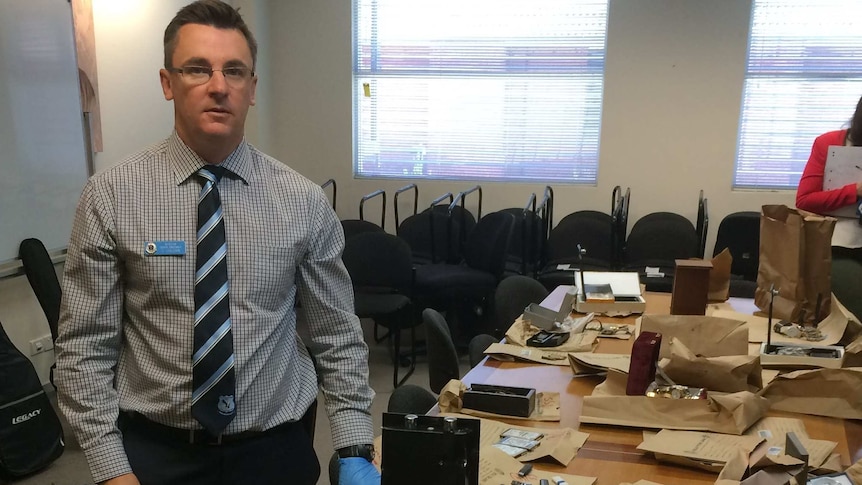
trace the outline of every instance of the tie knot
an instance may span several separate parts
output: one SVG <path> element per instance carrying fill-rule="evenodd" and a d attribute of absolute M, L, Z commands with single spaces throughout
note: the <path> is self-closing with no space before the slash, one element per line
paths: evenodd
<path fill-rule="evenodd" d="M 219 165 L 206 165 L 198 170 L 197 174 L 206 180 L 211 182 L 217 184 L 223 176 L 227 170 Z"/>

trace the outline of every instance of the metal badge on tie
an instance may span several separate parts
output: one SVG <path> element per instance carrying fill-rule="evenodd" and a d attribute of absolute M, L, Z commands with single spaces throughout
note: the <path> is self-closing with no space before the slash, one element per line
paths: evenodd
<path fill-rule="evenodd" d="M 218 410 L 220 414 L 225 415 L 232 415 L 235 410 L 235 401 L 233 395 L 223 395 L 219 396 L 218 405 Z"/>

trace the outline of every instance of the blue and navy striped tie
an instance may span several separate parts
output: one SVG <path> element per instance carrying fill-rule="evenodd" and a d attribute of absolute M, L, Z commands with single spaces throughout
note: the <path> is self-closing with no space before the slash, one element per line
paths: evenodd
<path fill-rule="evenodd" d="M 198 204 L 197 252 L 194 296 L 195 308 L 193 368 L 192 414 L 213 436 L 219 436 L 236 415 L 234 358 L 229 301 L 229 287 L 226 255 L 227 249 L 222 208 L 217 184 L 226 170 L 220 166 L 208 165 L 196 172 L 202 179 L 203 185 Z"/>

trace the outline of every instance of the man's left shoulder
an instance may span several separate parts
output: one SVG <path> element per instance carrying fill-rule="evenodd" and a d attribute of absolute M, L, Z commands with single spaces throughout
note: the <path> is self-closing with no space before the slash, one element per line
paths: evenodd
<path fill-rule="evenodd" d="M 314 183 L 309 179 L 290 167 L 286 164 L 263 152 L 251 145 L 249 145 L 253 167 L 255 172 L 265 179 L 282 183 L 289 185 L 295 188 L 301 188 L 305 190 L 315 190 L 320 189 L 319 185 Z"/>

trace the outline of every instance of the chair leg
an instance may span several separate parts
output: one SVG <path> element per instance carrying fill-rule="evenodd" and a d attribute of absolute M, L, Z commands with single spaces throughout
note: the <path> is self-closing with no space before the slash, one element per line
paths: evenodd
<path fill-rule="evenodd" d="M 397 388 L 405 382 L 413 373 L 415 369 L 416 354 L 415 339 L 415 327 L 411 327 L 411 352 L 410 367 L 401 379 L 398 378 L 400 363 L 400 341 L 401 333 L 398 327 L 390 328 L 389 334 L 392 335 L 393 345 L 393 387 Z"/>
<path fill-rule="evenodd" d="M 374 322 L 373 331 L 373 335 L 375 342 L 375 343 L 379 343 L 386 339 L 390 338 L 391 331 L 387 331 L 387 333 L 381 336 L 378 336 L 378 330 L 379 326 L 377 322 L 375 320 Z"/>

